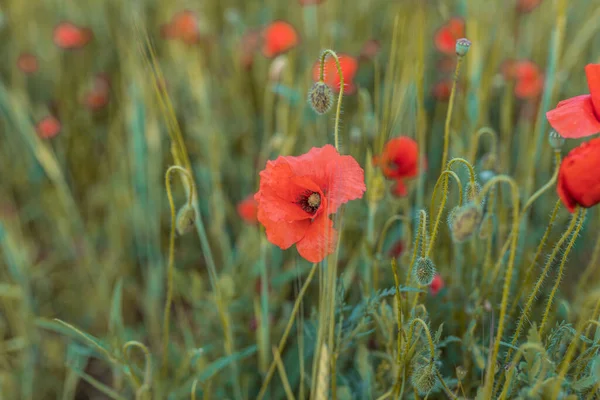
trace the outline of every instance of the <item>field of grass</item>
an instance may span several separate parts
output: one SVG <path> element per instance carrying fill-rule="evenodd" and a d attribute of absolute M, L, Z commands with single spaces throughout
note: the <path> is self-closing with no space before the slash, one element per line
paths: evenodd
<path fill-rule="evenodd" d="M 600 150 L 591 153 L 585 168 L 573 169 L 579 159 L 568 152 L 593 138 L 589 137 L 600 118 L 600 74 L 585 65 L 600 64 L 600 4 L 595 0 L 158 0 L 118 1 L 0 0 L 0 400 L 33 399 L 481 399 L 600 399 L 600 208 Z M 566 115 L 557 134 L 547 115 L 560 101 L 590 93 L 587 134 L 564 139 L 563 125 L 582 130 L 582 119 Z M 576 199 L 570 204 L 564 192 L 567 187 Z"/>

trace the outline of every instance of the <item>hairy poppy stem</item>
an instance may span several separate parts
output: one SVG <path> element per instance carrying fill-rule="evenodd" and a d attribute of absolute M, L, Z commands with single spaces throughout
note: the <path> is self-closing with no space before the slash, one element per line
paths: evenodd
<path fill-rule="evenodd" d="M 433 364 L 435 357 L 435 349 L 431 335 L 430 331 L 427 325 L 421 318 L 416 318 L 412 320 L 408 330 L 408 336 L 407 341 L 405 347 L 405 354 L 408 354 L 408 351 L 413 334 L 414 334 L 415 326 L 417 323 L 422 326 L 426 335 L 430 354 L 430 364 Z"/>
<path fill-rule="evenodd" d="M 578 207 L 572 219 L 577 220 L 577 224 L 570 241 L 565 250 L 555 279 L 555 283 L 548 299 L 539 330 L 539 335 L 542 336 L 546 327 L 550 310 L 555 296 L 561 281 L 568 255 L 572 249 L 582 228 L 587 211 L 585 208 Z"/>
<path fill-rule="evenodd" d="M 445 123 L 444 132 L 444 141 L 442 157 L 441 168 L 442 173 L 446 168 L 446 164 L 448 157 L 450 127 L 452 116 L 454 101 L 456 93 L 456 89 L 460 71 L 460 70 L 464 57 L 459 55 L 455 69 L 453 81 L 447 112 Z"/>
<path fill-rule="evenodd" d="M 489 136 L 491 140 L 491 148 L 489 153 L 496 155 L 497 149 L 497 144 L 498 140 L 496 131 L 489 127 L 482 127 L 475 133 L 475 137 L 473 141 L 472 140 L 472 145 L 469 154 L 469 160 L 473 163 L 475 163 L 475 158 L 476 158 L 480 142 L 481 142 L 481 138 L 485 135 Z"/>
<path fill-rule="evenodd" d="M 433 214 L 435 198 L 440 184 L 442 185 L 442 199 L 433 225 L 431 229 L 431 238 L 425 255 L 430 256 L 432 250 L 436 239 L 442 214 L 446 204 L 448 195 L 448 176 L 452 176 L 456 182 L 459 190 L 459 207 L 462 206 L 463 194 L 461 180 L 455 172 L 448 170 L 444 170 L 438 179 L 434 188 L 430 208 L 430 215 Z"/>
<path fill-rule="evenodd" d="M 319 81 L 322 82 L 324 81 L 324 66 L 327 55 L 329 55 L 334 59 L 340 81 L 339 93 L 338 98 L 336 112 L 334 132 L 334 145 L 337 151 L 340 152 L 339 143 L 339 128 L 344 88 L 344 80 L 343 73 L 339 59 L 336 53 L 333 50 L 327 49 L 322 52 L 320 59 L 320 70 Z"/>
<path fill-rule="evenodd" d="M 168 200 L 169 201 L 171 216 L 171 225 L 169 241 L 169 248 L 167 274 L 167 289 L 164 312 L 163 327 L 163 338 L 162 371 L 162 376 L 165 377 L 167 372 L 168 360 L 169 327 L 170 311 L 172 299 L 173 285 L 174 255 L 174 251 L 176 223 L 176 211 L 173 198 L 170 179 L 171 172 L 177 171 L 185 176 L 188 181 L 189 189 L 188 202 L 191 203 L 191 199 L 195 190 L 195 185 L 189 172 L 184 168 L 180 166 L 170 166 L 165 173 L 165 182 Z"/>

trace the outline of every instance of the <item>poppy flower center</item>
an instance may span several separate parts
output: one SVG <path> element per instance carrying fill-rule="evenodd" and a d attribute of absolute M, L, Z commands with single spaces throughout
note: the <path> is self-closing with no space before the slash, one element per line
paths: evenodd
<path fill-rule="evenodd" d="M 321 198 L 320 193 L 307 191 L 300 196 L 298 203 L 303 210 L 310 214 L 315 214 L 319 208 L 321 204 Z"/>

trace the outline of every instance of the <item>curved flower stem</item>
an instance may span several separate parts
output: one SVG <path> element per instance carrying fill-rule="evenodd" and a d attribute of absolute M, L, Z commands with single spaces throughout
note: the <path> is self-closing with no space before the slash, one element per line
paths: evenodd
<path fill-rule="evenodd" d="M 145 363 L 144 364 L 144 380 L 142 385 L 137 388 L 136 395 L 136 399 L 141 399 L 143 394 L 150 392 L 152 381 L 152 362 L 150 353 L 148 349 L 145 345 L 140 342 L 136 341 L 128 341 L 123 345 L 122 349 L 127 357 L 129 347 L 136 347 L 140 349 L 144 354 Z"/>
<path fill-rule="evenodd" d="M 454 158 L 449 161 L 446 169 L 451 170 L 451 167 L 456 163 L 461 163 L 467 167 L 469 174 L 469 178 L 470 186 L 471 190 L 473 190 L 475 186 L 475 174 L 474 170 L 473 165 L 463 158 Z M 467 196 L 469 195 L 467 192 Z"/>
<path fill-rule="evenodd" d="M 456 89 L 461 66 L 463 61 L 463 57 L 458 57 L 454 75 L 453 83 L 450 96 L 449 101 L 445 123 L 444 132 L 444 143 L 443 148 L 441 168 L 442 173 L 446 167 L 446 163 L 448 156 L 449 142 L 450 128 L 453 109 L 454 101 L 456 93 Z"/>
<path fill-rule="evenodd" d="M 407 341 L 405 347 L 405 354 L 407 354 L 413 334 L 414 334 L 415 326 L 417 323 L 421 325 L 425 332 L 427 338 L 430 355 L 430 364 L 434 363 L 435 357 L 435 349 L 431 335 L 430 331 L 427 325 L 421 318 L 416 318 L 412 320 L 408 330 L 408 336 Z"/>
<path fill-rule="evenodd" d="M 303 298 L 310 284 L 319 264 L 314 263 L 299 293 L 294 305 L 280 341 L 277 350 L 280 355 L 283 350 L 299 309 Z M 263 399 L 276 367 L 276 362 L 274 359 L 270 365 L 256 400 Z"/>
<path fill-rule="evenodd" d="M 165 182 L 168 200 L 169 201 L 171 217 L 171 225 L 169 241 L 169 249 L 167 273 L 168 273 L 167 282 L 167 289 L 164 312 L 163 330 L 162 376 L 166 376 L 168 360 L 169 325 L 171 302 L 172 302 L 173 282 L 174 258 L 174 252 L 176 215 L 176 211 L 173 199 L 170 177 L 172 172 L 176 171 L 187 177 L 189 188 L 188 202 L 191 204 L 195 187 L 193 179 L 188 171 L 184 168 L 180 166 L 170 166 L 165 173 Z"/>
<path fill-rule="evenodd" d="M 458 398 L 457 397 L 453 392 L 452 392 L 443 379 L 443 378 L 437 369 L 437 367 L 435 371 L 437 376 L 437 377 L 444 391 L 449 398 L 453 400 Z"/>
<path fill-rule="evenodd" d="M 513 365 L 508 374 L 506 378 L 506 382 L 504 385 L 503 390 L 500 394 L 498 400 L 504 400 L 508 394 L 508 390 L 512 381 L 515 372 L 517 368 L 516 369 L 517 364 L 520 360 L 523 355 L 524 351 L 531 349 L 537 350 L 543 353 L 546 351 L 544 347 L 539 344 L 535 343 L 525 343 L 521 346 L 520 346 L 515 357 L 515 362 L 513 362 Z"/>
<path fill-rule="evenodd" d="M 508 300 L 512 278 L 516 253 L 519 224 L 519 191 L 516 182 L 510 177 L 503 175 L 499 175 L 489 180 L 477 196 L 476 203 L 480 203 L 486 194 L 495 184 L 503 182 L 510 185 L 512 197 L 513 217 L 511 237 L 512 237 L 510 254 L 503 289 L 498 327 L 490 359 L 491 368 L 487 372 L 484 387 L 484 398 L 491 398 L 493 386 L 495 364 L 504 328 L 505 319 Z"/>
<path fill-rule="evenodd" d="M 405 284 L 407 286 L 409 286 L 410 282 L 411 273 L 415 263 L 419 249 L 419 245 L 422 249 L 426 246 L 427 240 L 427 212 L 424 210 L 419 210 L 419 223 L 416 235 L 412 258 L 406 275 Z"/>
<path fill-rule="evenodd" d="M 403 382 L 402 378 L 403 374 L 403 369 L 401 365 L 402 351 L 402 342 L 405 337 L 405 333 L 403 327 L 403 313 L 402 309 L 400 289 L 396 260 L 393 258 L 391 264 L 396 288 L 395 299 L 396 297 L 398 331 L 397 336 L 397 360 L 396 360 L 398 372 L 394 386 L 392 390 L 396 396 L 393 398 L 398 398 L 397 394 L 400 393 L 401 386 Z"/>
<path fill-rule="evenodd" d="M 324 67 L 326 56 L 329 55 L 334 58 L 340 82 L 339 92 L 336 111 L 334 133 L 334 145 L 337 151 L 340 152 L 339 143 L 339 128 L 342 102 L 344 90 L 344 78 L 343 73 L 339 59 L 336 53 L 333 50 L 327 49 L 322 52 L 320 59 L 320 68 L 319 81 L 324 82 Z"/>
<path fill-rule="evenodd" d="M 491 143 L 492 141 L 490 153 L 495 155 L 497 150 L 497 134 L 495 130 L 490 127 L 482 127 L 475 133 L 475 137 L 473 141 L 472 140 L 472 145 L 469 154 L 469 160 L 475 164 L 475 160 L 479 146 L 480 141 L 482 136 L 487 135 L 491 138 Z"/>
<path fill-rule="evenodd" d="M 431 239 L 425 255 L 429 256 L 434 245 L 437 235 L 441 217 L 447 201 L 448 191 L 448 175 L 453 177 L 457 184 L 459 189 L 459 206 L 462 206 L 463 193 L 462 192 L 462 185 L 460 179 L 457 174 L 449 170 L 444 170 L 437 181 L 433 192 L 430 209 L 430 214 L 433 214 L 434 203 L 438 189 L 440 184 L 442 184 L 442 200 L 431 231 Z"/>
<path fill-rule="evenodd" d="M 568 255 L 572 249 L 583 225 L 587 210 L 584 208 L 578 207 L 572 220 L 577 220 L 577 224 L 570 241 L 565 250 L 562 259 L 555 281 L 553 288 L 549 296 L 548 300 L 539 329 L 539 335 L 542 336 L 548 322 L 548 316 L 556 293 L 561 281 Z"/>
<path fill-rule="evenodd" d="M 528 300 L 522 312 L 516 327 L 511 344 L 515 345 L 523 329 L 525 322 L 529 320 L 529 313 L 545 279 L 552 264 L 564 244 L 575 228 L 577 217 L 573 216 L 570 224 L 557 243 L 554 247 L 552 253 L 551 253 L 537 282 L 529 296 Z M 506 360 L 509 360 L 512 351 L 510 346 L 506 356 Z"/>

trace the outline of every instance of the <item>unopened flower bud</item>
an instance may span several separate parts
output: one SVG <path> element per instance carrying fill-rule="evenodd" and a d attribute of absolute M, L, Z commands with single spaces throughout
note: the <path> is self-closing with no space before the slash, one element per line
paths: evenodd
<path fill-rule="evenodd" d="M 467 374 L 467 372 L 465 368 L 461 366 L 457 366 L 456 369 L 456 374 L 458 381 L 463 381 L 465 378 Z"/>
<path fill-rule="evenodd" d="M 194 225 L 196 217 L 196 213 L 194 208 L 188 204 L 184 205 L 178 212 L 176 219 L 176 230 L 179 235 L 183 235 L 191 231 Z"/>
<path fill-rule="evenodd" d="M 565 142 L 565 139 L 556 132 L 557 131 L 551 130 L 549 134 L 549 143 L 552 148 L 556 151 L 562 150 L 561 149 Z"/>
<path fill-rule="evenodd" d="M 456 45 L 456 52 L 457 56 L 462 57 L 466 55 L 471 45 L 471 43 L 468 39 L 464 38 L 462 38 L 457 40 Z"/>
<path fill-rule="evenodd" d="M 413 275 L 415 279 L 420 286 L 426 286 L 430 285 L 433 280 L 436 273 L 435 265 L 431 259 L 427 257 L 419 257 L 416 261 L 413 272 Z"/>
<path fill-rule="evenodd" d="M 470 238 L 479 227 L 483 216 L 483 212 L 481 207 L 479 204 L 469 203 L 461 207 L 453 214 L 449 224 L 453 240 L 457 243 L 461 243 Z"/>
<path fill-rule="evenodd" d="M 333 103 L 333 94 L 329 86 L 322 81 L 318 81 L 314 83 L 309 92 L 308 101 L 311 107 L 316 113 L 321 114 L 325 114 L 330 110 Z"/>
<path fill-rule="evenodd" d="M 425 396 L 429 394 L 435 388 L 437 384 L 436 367 L 432 365 L 419 365 L 413 369 L 411 376 L 411 382 L 413 387 L 420 395 Z"/>

